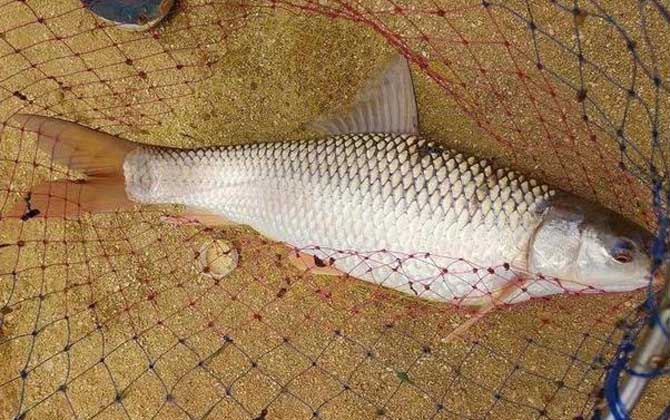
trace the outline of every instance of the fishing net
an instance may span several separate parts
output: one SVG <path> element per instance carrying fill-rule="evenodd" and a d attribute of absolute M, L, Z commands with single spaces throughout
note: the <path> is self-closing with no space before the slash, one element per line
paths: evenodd
<path fill-rule="evenodd" d="M 433 302 L 352 278 L 315 275 L 289 265 L 290 247 L 268 240 L 247 227 L 164 223 L 183 209 L 167 206 L 143 207 L 75 218 L 3 217 L 0 221 L 0 407 L 1 418 L 30 419 L 67 418 L 352 418 L 521 418 L 584 419 L 602 407 L 603 381 L 615 361 L 624 356 L 648 315 L 645 302 L 653 289 L 621 294 L 601 294 L 590 288 L 497 308 L 475 323 L 472 312 L 455 304 Z M 61 117 L 144 143 L 184 147 L 297 139 L 314 135 L 305 127 L 321 114 L 348 104 L 368 76 L 396 50 L 408 57 L 416 86 L 422 133 L 444 145 L 478 156 L 603 204 L 653 230 L 664 227 L 668 132 L 669 11 L 662 1 L 533 1 L 244 1 L 182 0 L 164 22 L 148 32 L 128 32 L 98 19 L 78 1 L 0 0 L 0 200 L 3 215 L 41 181 L 79 177 L 36 148 L 36 136 L 9 120 L 17 112 Z M 658 373 L 632 415 L 643 420 L 659 417 L 668 403 L 669 377 Z M 378 272 L 379 277 L 417 259 L 417 255 L 321 249 L 330 259 L 357 258 L 363 266 L 377 259 L 394 262 Z M 508 267 L 477 267 L 454 256 L 431 261 L 446 271 L 441 279 L 407 279 L 422 295 L 433 281 L 449 281 L 451 264 L 482 276 L 500 276 Z M 221 265 L 236 268 L 225 278 L 214 271 Z"/>

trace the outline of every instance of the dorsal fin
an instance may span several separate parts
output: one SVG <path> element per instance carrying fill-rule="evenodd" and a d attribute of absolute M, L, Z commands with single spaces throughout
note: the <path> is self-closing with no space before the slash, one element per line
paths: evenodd
<path fill-rule="evenodd" d="M 378 74 L 367 82 L 359 93 L 348 111 L 339 112 L 335 115 L 321 116 L 309 126 L 323 133 L 333 135 L 355 133 L 373 133 L 418 134 L 418 117 L 414 89 L 408 64 L 405 57 L 398 55 L 387 64 Z"/>

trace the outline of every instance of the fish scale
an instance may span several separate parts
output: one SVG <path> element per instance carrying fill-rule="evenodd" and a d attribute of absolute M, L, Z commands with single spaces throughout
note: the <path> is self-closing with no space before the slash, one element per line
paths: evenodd
<path fill-rule="evenodd" d="M 529 188 L 526 180 L 511 171 L 493 169 L 488 162 L 445 149 L 420 136 L 384 134 L 349 134 L 308 141 L 266 143 L 187 150 L 142 146 L 127 155 L 123 166 L 127 193 L 133 200 L 146 204 L 177 203 L 222 215 L 234 222 L 252 226 L 266 236 L 289 244 L 322 258 L 330 256 L 326 249 L 351 251 L 361 256 L 383 249 L 388 251 L 368 260 L 370 271 L 355 258 L 336 259 L 335 267 L 356 277 L 430 299 L 448 301 L 476 298 L 498 288 L 515 276 L 514 272 L 497 269 L 496 275 L 484 275 L 474 268 L 500 267 L 505 263 L 525 271 L 527 245 L 542 216 L 536 209 L 544 209 L 554 190 L 533 181 L 537 188 Z M 401 255 L 428 253 L 426 257 L 402 258 L 402 270 L 392 270 L 392 263 Z M 445 275 L 442 268 L 449 266 L 449 274 Z M 413 287 L 419 281 L 423 287 Z"/>

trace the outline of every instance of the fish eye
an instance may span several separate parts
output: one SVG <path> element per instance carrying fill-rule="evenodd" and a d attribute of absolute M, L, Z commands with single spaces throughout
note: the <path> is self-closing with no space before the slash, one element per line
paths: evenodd
<path fill-rule="evenodd" d="M 626 252 L 622 252 L 614 256 L 615 261 L 616 261 L 623 264 L 631 262 L 633 258 L 630 254 Z"/>
<path fill-rule="evenodd" d="M 630 240 L 624 239 L 620 239 L 616 241 L 616 242 L 611 252 L 611 254 L 614 260 L 619 263 L 624 264 L 631 262 L 633 259 L 633 252 L 636 246 Z"/>

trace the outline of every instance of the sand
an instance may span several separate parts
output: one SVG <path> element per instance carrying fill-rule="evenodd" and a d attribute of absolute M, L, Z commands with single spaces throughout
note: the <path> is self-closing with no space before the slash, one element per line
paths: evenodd
<path fill-rule="evenodd" d="M 494 311 L 461 337 L 445 343 L 445 337 L 470 316 L 448 305 L 424 302 L 357 281 L 301 273 L 287 264 L 286 247 L 268 242 L 246 227 L 207 228 L 163 224 L 159 217 L 180 209 L 143 207 L 124 213 L 89 216 L 73 220 L 0 220 L 0 416 L 4 418 L 232 418 L 377 418 L 539 418 L 568 419 L 589 417 L 607 365 L 636 310 L 645 292 L 605 296 L 562 296 Z M 650 132 L 668 123 L 665 90 L 657 95 L 651 74 L 668 74 L 667 33 L 661 17 L 649 5 L 641 8 L 608 1 L 605 10 L 617 21 L 615 26 L 593 7 L 574 12 L 552 2 L 506 2 L 485 8 L 481 2 L 344 3 L 263 1 L 250 3 L 181 1 L 179 9 L 153 33 L 128 33 L 99 23 L 74 0 L 0 2 L 0 123 L 17 111 L 63 116 L 140 142 L 182 147 L 299 139 L 317 135 L 307 128 L 310 120 L 348 105 L 361 84 L 400 47 L 412 55 L 422 132 L 443 144 L 485 157 L 606 205 L 639 222 L 654 226 L 648 191 L 635 166 L 652 159 L 664 174 L 664 156 L 651 146 Z M 7 123 L 0 133 L 0 165 L 3 212 L 39 181 L 72 176 L 35 148 L 35 139 Z M 239 251 L 239 267 L 223 280 L 201 274 L 196 264 L 201 246 L 214 238 L 230 241 Z M 636 418 L 656 418 L 667 402 L 668 379 L 655 381 L 636 412 Z M 627 140 L 623 160 L 616 136 Z M 617 27 L 636 42 L 627 45 Z M 667 140 L 667 129 L 659 128 L 661 143 Z"/>

